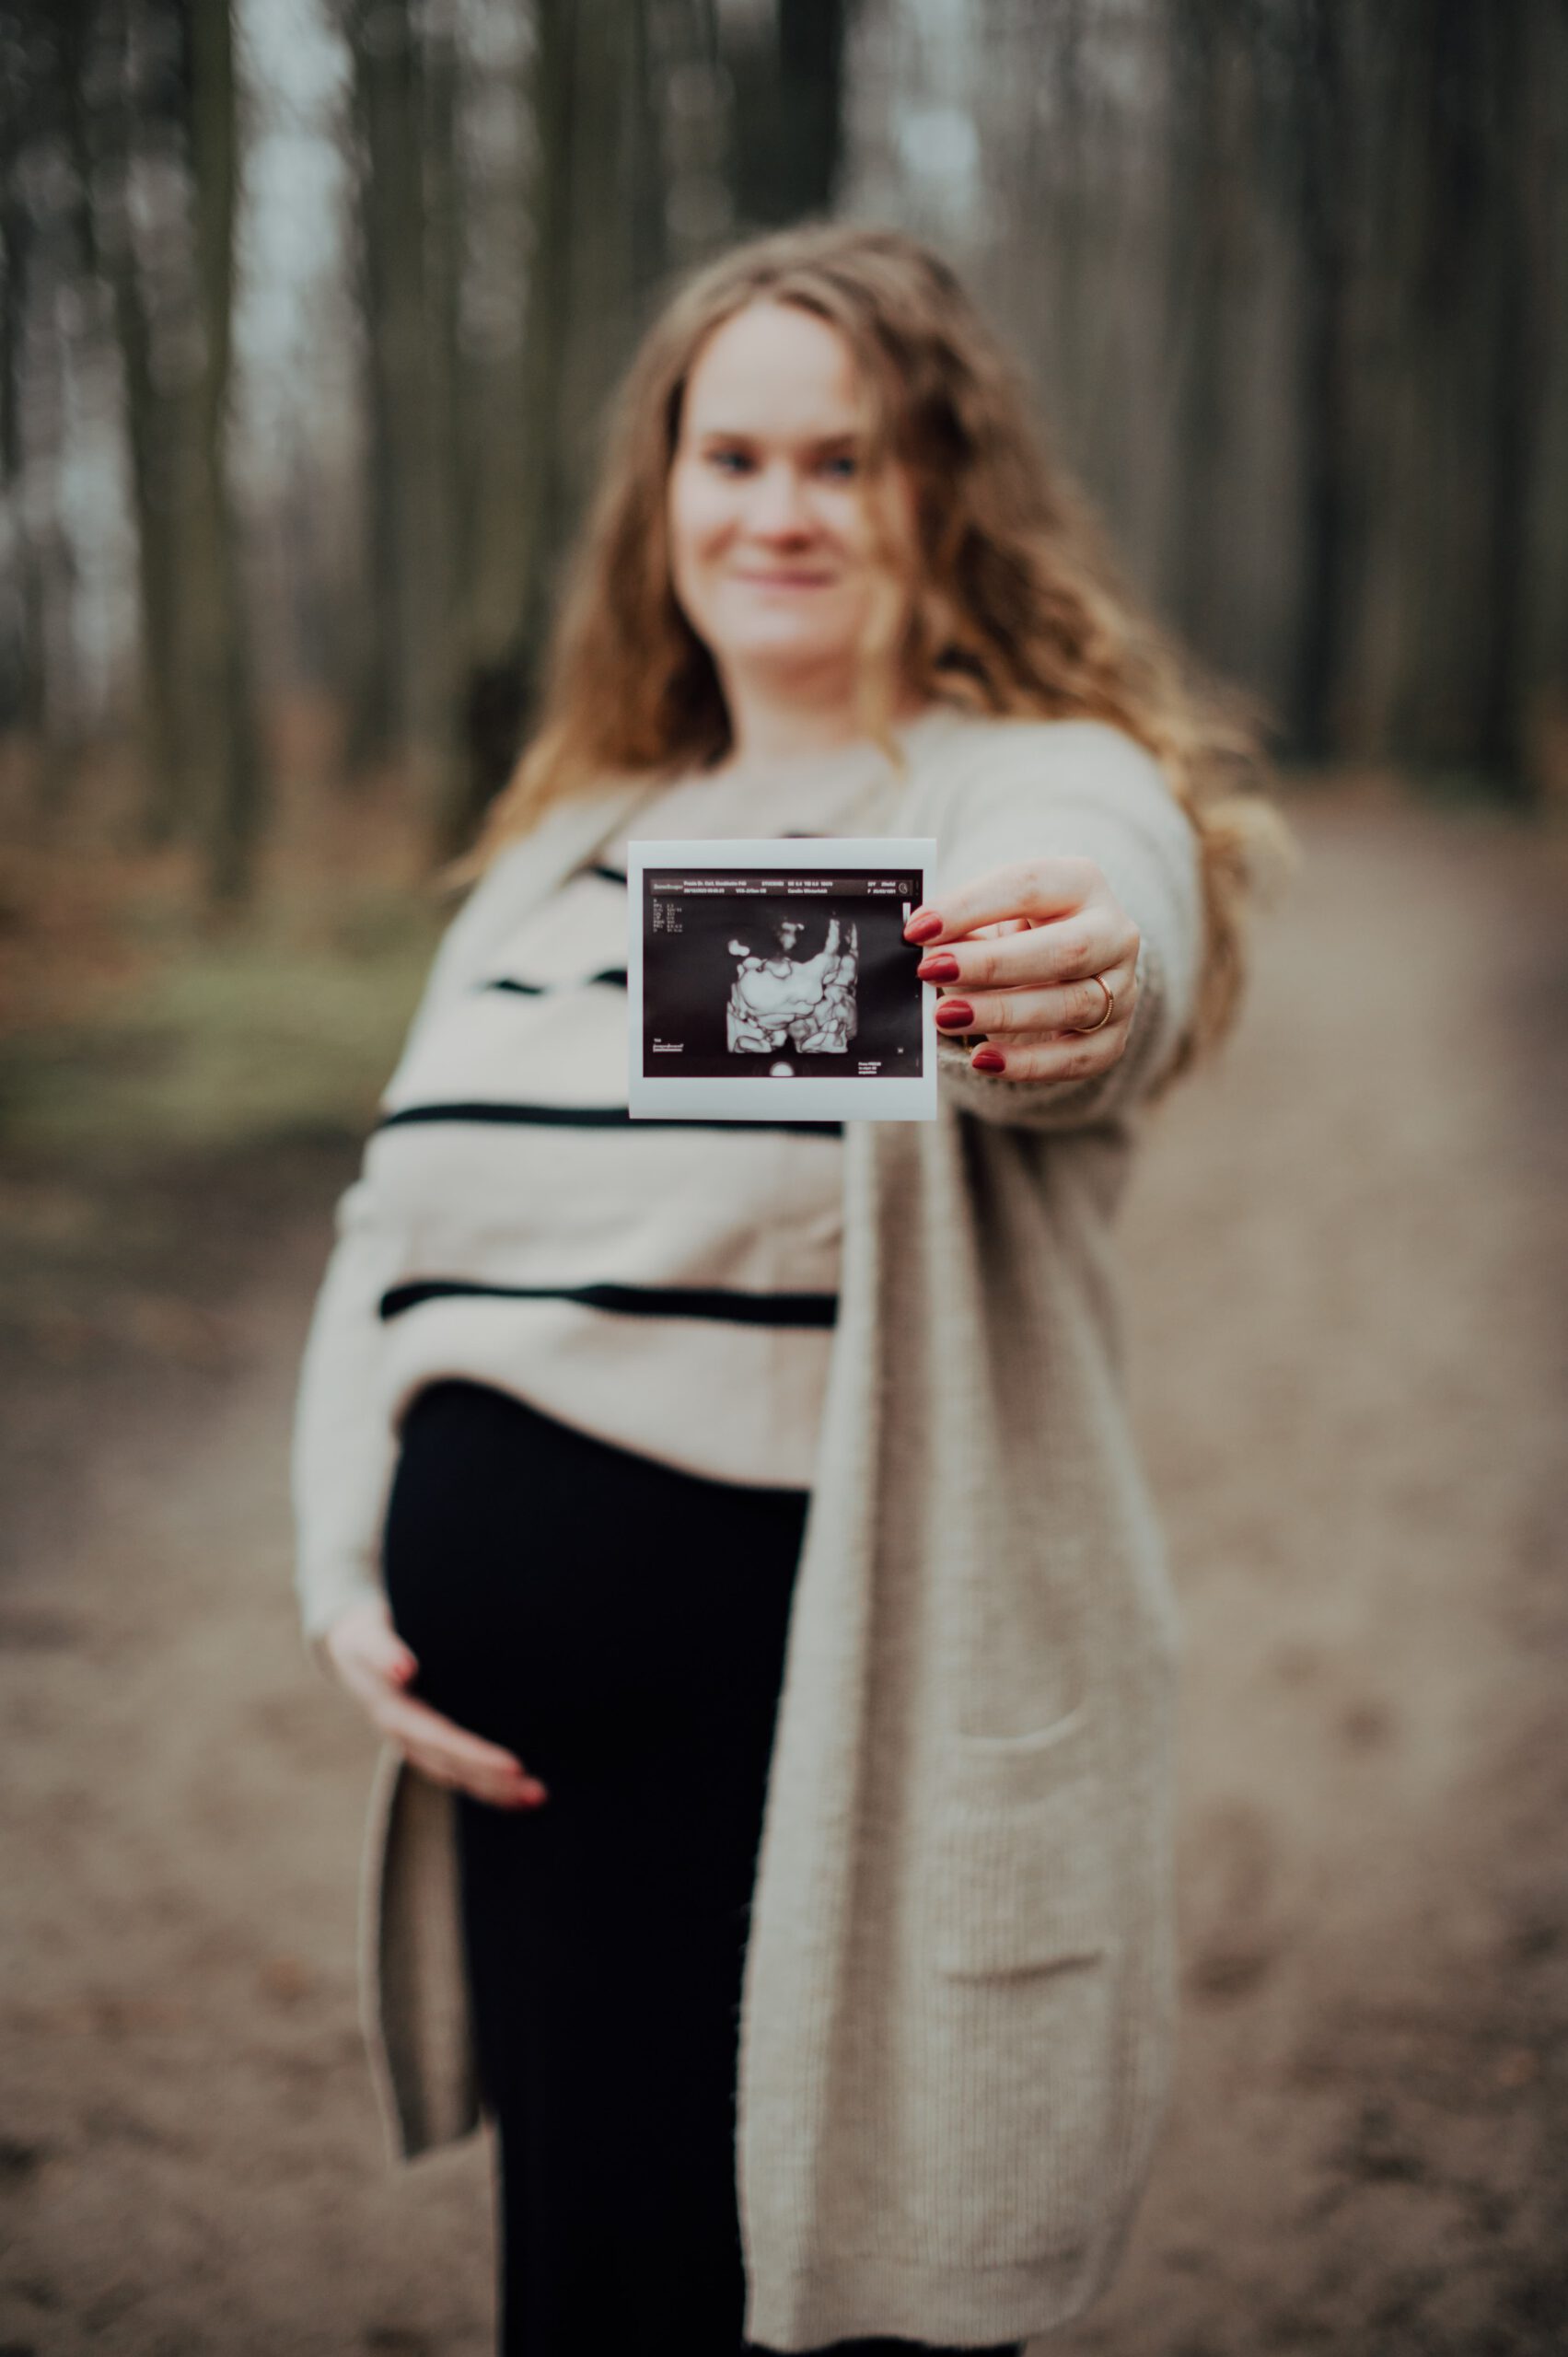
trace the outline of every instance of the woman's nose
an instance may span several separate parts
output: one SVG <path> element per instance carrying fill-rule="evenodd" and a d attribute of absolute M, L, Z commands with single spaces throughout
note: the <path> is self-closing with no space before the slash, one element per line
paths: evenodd
<path fill-rule="evenodd" d="M 796 469 L 782 463 L 762 470 L 753 478 L 751 500 L 749 504 L 748 519 L 752 530 L 767 535 L 796 534 L 810 528 L 811 519 Z"/>

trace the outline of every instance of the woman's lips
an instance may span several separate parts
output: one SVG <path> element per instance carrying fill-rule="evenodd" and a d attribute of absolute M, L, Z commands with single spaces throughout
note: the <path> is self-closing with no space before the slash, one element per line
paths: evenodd
<path fill-rule="evenodd" d="M 792 573 L 743 573 L 734 577 L 738 581 L 749 586 L 782 588 L 810 588 L 831 586 L 831 576 Z"/>

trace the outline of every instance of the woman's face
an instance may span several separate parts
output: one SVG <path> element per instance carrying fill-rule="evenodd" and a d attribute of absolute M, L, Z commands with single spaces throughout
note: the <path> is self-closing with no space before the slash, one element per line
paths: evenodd
<path fill-rule="evenodd" d="M 828 321 L 793 306 L 759 300 L 721 324 L 701 347 L 685 389 L 679 439 L 667 486 L 672 586 L 688 621 L 713 654 L 722 676 L 740 672 L 801 681 L 842 670 L 851 681 L 874 590 L 872 525 L 863 494 L 863 425 L 857 366 L 847 342 Z M 895 468 L 895 483 L 909 497 L 906 472 Z"/>

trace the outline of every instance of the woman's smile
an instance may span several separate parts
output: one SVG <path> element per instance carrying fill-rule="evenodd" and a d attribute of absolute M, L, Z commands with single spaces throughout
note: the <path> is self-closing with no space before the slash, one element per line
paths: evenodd
<path fill-rule="evenodd" d="M 738 571 L 732 576 L 736 581 L 757 587 L 786 590 L 807 589 L 831 586 L 834 576 L 829 574 L 772 571 Z"/>

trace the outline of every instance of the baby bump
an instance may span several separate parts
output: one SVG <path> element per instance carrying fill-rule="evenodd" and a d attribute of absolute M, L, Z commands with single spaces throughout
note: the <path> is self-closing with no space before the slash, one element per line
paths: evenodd
<path fill-rule="evenodd" d="M 384 1574 L 393 1621 L 421 1665 L 412 1692 L 465 1726 L 517 1749 L 544 1778 L 575 1762 L 607 1769 L 631 1753 L 663 1759 L 723 1725 L 726 1714 L 770 1709 L 781 1678 L 790 1590 L 807 1504 L 804 1493 L 754 1490 L 699 1480 L 557 1423 L 515 1398 L 482 1384 L 446 1379 L 424 1387 L 405 1415 L 384 1533 Z"/>

